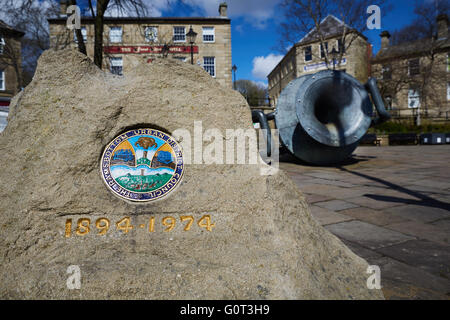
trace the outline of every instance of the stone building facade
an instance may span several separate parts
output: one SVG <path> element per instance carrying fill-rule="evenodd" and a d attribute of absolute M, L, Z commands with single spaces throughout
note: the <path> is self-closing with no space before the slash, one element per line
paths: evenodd
<path fill-rule="evenodd" d="M 419 125 L 429 122 L 450 121 L 450 40 L 448 19 L 447 15 L 438 15 L 437 20 L 437 33 L 434 37 L 427 39 L 421 39 L 411 42 L 402 43 L 398 45 L 390 45 L 390 33 L 385 31 L 380 34 L 381 40 L 381 49 L 371 62 L 373 75 L 377 80 L 386 105 L 395 120 Z"/>
<path fill-rule="evenodd" d="M 0 19 L 0 133 L 6 127 L 10 101 L 13 96 L 21 90 L 21 73 L 22 69 L 21 64 L 21 39 L 24 35 L 24 33 L 14 29 L 2 21 Z"/>
<path fill-rule="evenodd" d="M 136 18 L 128 17 L 114 18 L 104 17 L 104 33 L 103 42 L 104 50 L 103 68 L 117 74 L 126 73 L 128 68 L 132 67 L 136 62 L 149 63 L 154 59 L 163 56 L 164 49 L 168 50 L 167 57 L 181 60 L 187 63 L 191 63 L 191 47 L 186 35 L 191 28 L 198 34 L 192 47 L 193 55 L 193 63 L 201 67 L 224 86 L 232 88 L 231 65 L 232 61 L 231 54 L 231 21 L 227 16 L 227 3 L 221 3 L 219 7 L 219 17 L 144 17 Z M 67 16 L 63 16 L 65 9 L 62 5 L 60 17 L 49 19 L 50 31 L 50 43 L 52 48 L 77 47 L 76 38 L 74 32 L 66 27 Z M 81 29 L 87 49 L 87 55 L 93 59 L 94 53 L 94 19 L 90 17 L 81 17 Z"/>
<path fill-rule="evenodd" d="M 344 23 L 334 16 L 328 15 L 320 24 L 321 35 L 323 35 L 329 58 L 329 65 L 326 64 L 325 54 L 322 49 L 319 38 L 319 34 L 315 28 L 310 31 L 306 36 L 293 46 L 277 65 L 268 75 L 268 87 L 269 95 L 272 106 L 276 105 L 279 95 L 289 82 L 296 78 L 306 74 L 314 73 L 321 70 L 328 69 L 343 70 L 356 78 L 362 82 L 366 82 L 370 72 L 370 59 L 372 48 L 368 42 L 366 37 L 350 27 L 346 26 L 348 35 L 349 43 L 341 46 Z M 333 59 L 330 54 L 334 48 L 337 53 L 343 49 L 342 58 L 339 64 L 339 58 Z"/>

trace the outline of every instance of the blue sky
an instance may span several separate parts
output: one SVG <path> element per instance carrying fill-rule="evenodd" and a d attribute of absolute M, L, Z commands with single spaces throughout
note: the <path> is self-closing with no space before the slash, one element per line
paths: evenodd
<path fill-rule="evenodd" d="M 237 67 L 237 79 L 247 79 L 267 84 L 266 73 L 272 69 L 281 56 L 275 48 L 278 44 L 279 39 L 278 28 L 281 17 L 277 8 L 280 0 L 228 0 L 228 14 L 231 19 L 232 33 L 232 56 L 233 62 Z M 368 30 L 365 34 L 374 47 L 374 53 L 378 52 L 380 45 L 379 33 L 383 30 L 393 31 L 409 24 L 414 18 L 414 0 L 390 0 L 389 2 L 392 6 L 392 10 L 386 14 L 381 13 L 381 30 Z M 173 6 L 168 10 L 160 10 L 163 16 L 177 15 L 182 16 L 197 15 L 206 16 L 217 15 L 219 0 L 193 0 L 185 2 L 193 5 Z M 376 0 L 372 4 L 377 4 Z"/>
<path fill-rule="evenodd" d="M 278 26 L 282 17 L 277 7 L 281 0 L 228 0 L 228 15 L 231 19 L 232 37 L 232 56 L 233 62 L 237 67 L 237 79 L 248 79 L 257 82 L 267 84 L 266 76 L 281 58 L 280 52 L 275 49 L 279 41 Z M 153 16 L 218 16 L 218 6 L 222 0 L 176 0 L 144 0 L 148 5 Z M 374 47 L 374 53 L 378 52 L 380 45 L 379 33 L 383 30 L 393 31 L 410 23 L 414 18 L 414 0 L 387 0 L 392 6 L 392 10 L 388 14 L 381 13 L 381 30 L 371 30 L 364 33 Z M 372 4 L 377 4 L 377 0 L 374 0 Z M 80 0 L 80 4 L 84 1 Z"/>

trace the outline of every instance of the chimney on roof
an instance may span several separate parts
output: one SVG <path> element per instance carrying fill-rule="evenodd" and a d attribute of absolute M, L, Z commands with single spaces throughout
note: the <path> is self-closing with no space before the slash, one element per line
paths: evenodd
<path fill-rule="evenodd" d="M 380 34 L 381 40 L 381 49 L 387 48 L 390 44 L 390 40 L 389 40 L 391 36 L 389 32 L 388 31 L 384 31 Z"/>
<path fill-rule="evenodd" d="M 60 0 L 60 16 L 67 16 L 68 0 Z"/>
<path fill-rule="evenodd" d="M 219 9 L 219 13 L 221 17 L 227 17 L 227 6 L 226 2 L 222 2 L 221 4 L 220 2 Z"/>
<path fill-rule="evenodd" d="M 446 39 L 448 36 L 448 16 L 445 14 L 441 14 L 436 17 L 437 24 L 437 38 L 438 40 L 442 39 Z"/>

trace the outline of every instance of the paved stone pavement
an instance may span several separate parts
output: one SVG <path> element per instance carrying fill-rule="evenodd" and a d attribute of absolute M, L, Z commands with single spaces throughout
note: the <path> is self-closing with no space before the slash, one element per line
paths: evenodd
<path fill-rule="evenodd" d="M 310 166 L 300 162 L 287 154 L 280 156 L 280 168 L 287 172 L 303 192 L 310 206 L 312 215 L 327 229 L 343 241 L 350 249 L 373 265 L 378 265 L 381 269 L 381 284 L 386 299 L 450 299 L 450 145 L 430 146 L 358 147 L 354 153 L 353 158 L 345 164 L 335 167 L 324 167 Z"/>

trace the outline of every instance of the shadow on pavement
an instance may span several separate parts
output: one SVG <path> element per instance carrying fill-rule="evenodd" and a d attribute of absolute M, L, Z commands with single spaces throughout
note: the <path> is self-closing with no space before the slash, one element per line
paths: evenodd
<path fill-rule="evenodd" d="M 364 196 L 380 201 L 401 203 L 422 206 L 437 208 L 446 210 L 450 212 L 450 203 L 443 202 L 432 198 L 416 191 L 414 191 L 398 185 L 382 179 L 358 172 L 352 171 L 342 167 L 342 166 L 335 167 L 342 171 L 346 172 L 374 181 L 381 183 L 394 190 L 410 195 L 421 200 L 406 199 L 395 197 L 381 195 L 371 194 L 365 194 Z"/>
<path fill-rule="evenodd" d="M 287 152 L 280 153 L 279 161 L 282 162 L 297 164 L 299 165 L 313 167 L 333 167 L 335 166 L 325 165 L 318 165 L 305 162 L 297 158 L 290 153 L 291 152 L 285 151 Z M 371 159 L 377 158 L 378 157 L 370 156 L 357 156 L 353 155 L 339 165 L 344 166 L 345 166 L 357 164 L 358 163 L 367 161 Z"/>

